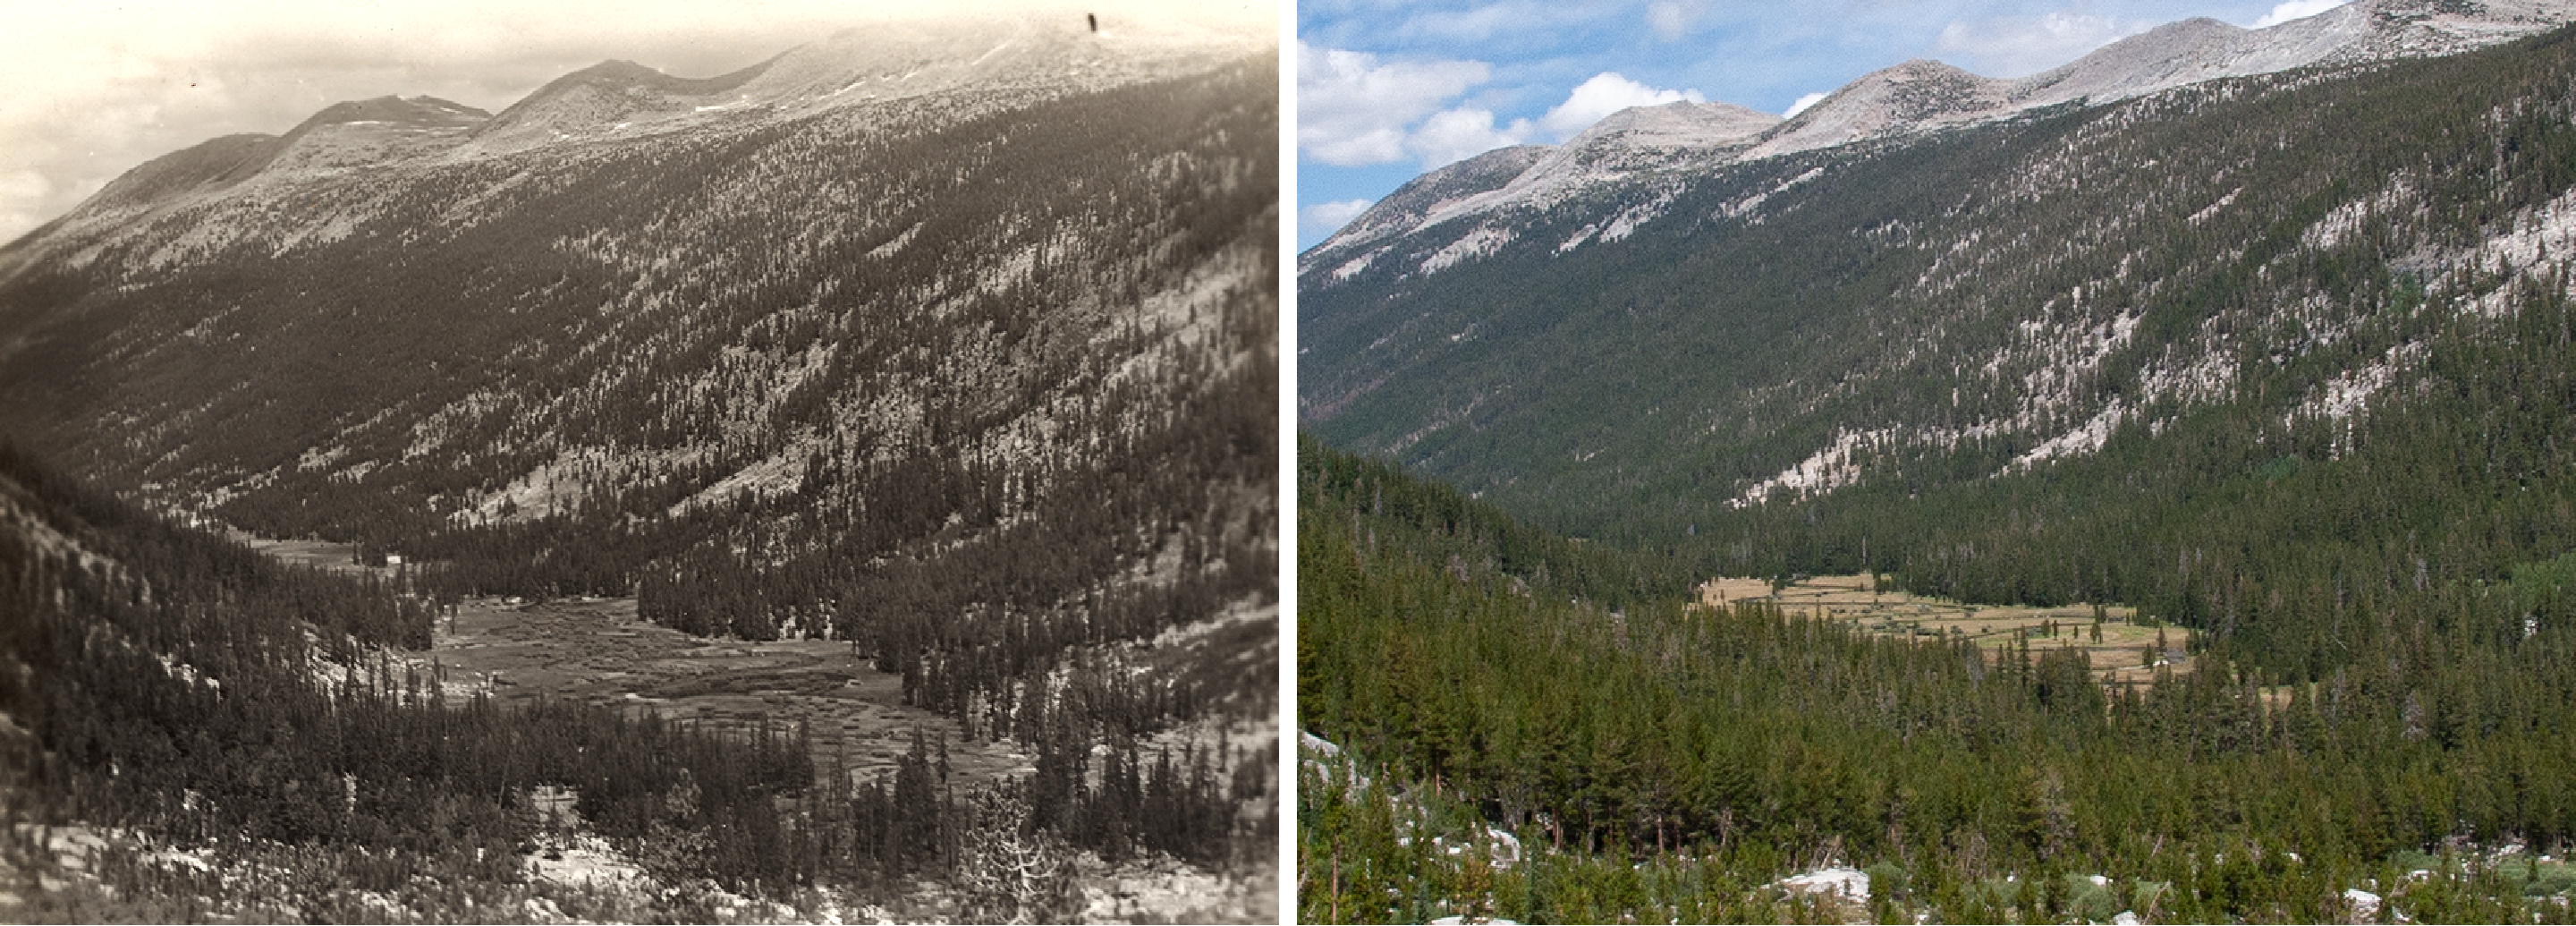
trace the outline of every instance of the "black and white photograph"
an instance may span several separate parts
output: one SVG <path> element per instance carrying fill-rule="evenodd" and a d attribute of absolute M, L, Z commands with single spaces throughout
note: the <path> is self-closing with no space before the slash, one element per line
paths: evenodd
<path fill-rule="evenodd" d="M 1275 3 L 466 3 L 5 4 L 0 110 L 0 922 L 1275 922 L 1281 906 L 1280 9 Z"/>

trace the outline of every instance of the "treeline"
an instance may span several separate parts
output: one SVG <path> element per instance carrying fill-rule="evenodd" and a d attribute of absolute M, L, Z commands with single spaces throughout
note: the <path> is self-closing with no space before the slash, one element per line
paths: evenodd
<path fill-rule="evenodd" d="M 2448 840 L 2553 847 L 2575 838 L 2576 625 L 2554 609 L 2508 640 L 2487 629 L 2538 600 L 2458 581 L 2353 614 L 2388 631 L 2355 637 L 2352 661 L 2318 681 L 2275 674 L 2216 649 L 2147 686 L 2097 684 L 2079 652 L 1982 656 L 1972 644 L 1875 637 L 1839 622 L 1800 620 L 1759 606 L 1705 611 L 1665 598 L 1612 611 L 1593 602 L 1521 593 L 1508 573 L 1446 552 L 1465 540 L 1371 513 L 1366 497 L 1318 492 L 1321 473 L 1358 464 L 1311 443 L 1301 455 L 1300 496 L 1300 533 L 1300 725 L 1363 756 L 1382 776 L 1455 801 L 1480 822 L 1611 870 L 1642 860 L 1731 859 L 1726 883 L 1746 888 L 1831 860 L 1906 872 L 1909 895 L 1945 919 L 2052 918 L 2035 902 L 1972 906 L 1988 878 L 2040 885 L 2089 874 L 2183 885 L 2160 905 L 2170 919 L 2303 919 L 2332 914 L 2342 890 L 2378 877 L 2396 852 L 2440 850 Z M 1337 892 L 1314 873 L 1409 871 L 1391 816 L 1338 815 L 1348 828 L 1301 828 L 1301 911 L 1312 919 L 1336 903 L 1345 917 L 1403 916 L 1376 887 L 1401 882 L 1344 877 Z M 2222 859 L 2259 864 L 2215 890 L 2205 874 Z M 1301 790 L 1304 820 L 1329 810 Z M 2491 898 L 2499 910 L 2526 910 L 2511 892 Z"/>

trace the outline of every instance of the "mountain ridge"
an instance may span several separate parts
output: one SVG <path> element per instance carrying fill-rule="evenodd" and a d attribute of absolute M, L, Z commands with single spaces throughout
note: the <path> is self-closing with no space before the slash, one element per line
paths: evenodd
<path fill-rule="evenodd" d="M 127 232 L 142 216 L 217 201 L 250 181 L 295 183 L 356 169 L 417 171 L 717 125 L 788 121 L 835 113 L 856 118 L 900 118 L 935 97 L 960 119 L 1002 104 L 1016 105 L 1215 68 L 1255 48 L 1241 37 L 1169 25 L 1089 34 L 1077 20 L 961 19 L 847 28 L 742 68 L 706 78 L 679 77 L 633 61 L 608 60 L 562 75 L 493 114 L 433 97 L 390 96 L 332 103 L 281 135 L 246 133 L 213 139 L 160 156 L 118 176 L 84 202 L 0 247 L 0 281 L 52 253 L 79 252 Z"/>
<path fill-rule="evenodd" d="M 2111 43 L 2067 64 L 2018 80 L 1987 78 L 1936 61 L 1914 59 L 1864 74 L 1734 151 L 1659 151 L 1653 145 L 1619 145 L 1589 129 L 1555 149 L 1592 148 L 1589 160 L 1620 164 L 1619 169 L 1582 172 L 1557 168 L 1432 213 L 1410 224 L 1411 231 L 1503 210 L 1547 207 L 1583 190 L 1657 172 L 1679 172 L 1872 141 L 1910 137 L 1970 124 L 2013 118 L 2063 105 L 2098 106 L 2217 79 L 2275 73 L 2305 67 L 2356 67 L 2399 58 L 2447 55 L 2516 38 L 2576 20 L 2576 4 L 2558 0 L 2357 0 L 2323 12 L 2261 29 L 2245 29 L 2202 16 L 2180 20 Z M 1301 257 L 1301 276 L 1322 264 L 1345 265 L 1355 257 L 1342 253 L 1385 236 L 1396 216 L 1364 213 Z M 1637 118 L 1624 109 L 1603 121 Z"/>
<path fill-rule="evenodd" d="M 1383 236 L 1345 252 L 1306 255 L 1301 280 L 1300 422 L 1330 443 L 1391 458 L 1567 532 L 1628 531 L 1657 542 L 1827 507 L 1913 504 L 1914 494 L 1968 497 L 2108 469 L 2107 457 L 2175 468 L 2175 431 L 2292 446 L 2309 461 L 2352 453 L 2365 421 L 2434 390 L 2435 356 L 2547 291 L 2576 238 L 2576 210 L 2560 175 L 2539 167 L 2566 138 L 2571 101 L 2546 85 L 2576 35 L 2564 29 L 2504 46 L 2351 72 L 2259 75 L 1894 143 L 1826 149 L 1607 186 L 1561 205 Z"/>

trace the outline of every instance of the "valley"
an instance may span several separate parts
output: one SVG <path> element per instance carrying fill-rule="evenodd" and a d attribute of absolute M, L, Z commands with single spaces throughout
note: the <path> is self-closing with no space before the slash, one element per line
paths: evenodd
<path fill-rule="evenodd" d="M 1998 81 L 1925 59 L 1884 66 L 1784 118 L 1689 99 L 1614 113 L 1558 145 L 1501 148 L 1424 172 L 1299 257 L 1300 525 L 1299 728 L 1315 742 L 1300 790 L 1301 915 L 1316 920 L 2087 922 L 2564 921 L 2576 831 L 2576 355 L 2576 271 L 2565 218 L 2576 193 L 2576 8 L 2556 0 L 2360 0 L 2258 29 L 2199 19 L 2163 24 L 2033 76 Z"/>
<path fill-rule="evenodd" d="M 145 162 L 0 252 L 0 502 L 25 497 L 0 534 L 0 592 L 32 619 L 0 628 L 0 710 L 20 725 L 0 770 L 0 824 L 115 834 L 124 854 L 68 877 L 41 846 L 0 845 L 0 878 L 55 879 L 24 910 L 70 919 L 726 920 L 1269 920 L 1276 895 L 1278 591 L 1278 56 L 1270 25 L 960 10 L 819 31 L 727 74 L 683 77 L 620 58 L 565 73 L 492 111 L 422 95 L 325 105 L 283 135 L 231 134 Z"/>

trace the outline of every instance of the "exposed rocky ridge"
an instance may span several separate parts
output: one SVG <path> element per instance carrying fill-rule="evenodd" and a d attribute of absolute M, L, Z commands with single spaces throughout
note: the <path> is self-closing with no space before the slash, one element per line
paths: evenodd
<path fill-rule="evenodd" d="M 1499 210 L 1551 207 L 1585 190 L 1654 173 L 1686 173 L 1725 164 L 1923 133 L 2013 117 L 2058 105 L 2103 105 L 2212 80 L 2273 73 L 2313 66 L 2348 67 L 2401 58 L 2452 54 L 2543 31 L 2576 19 L 2576 4 L 2561 0 L 2359 0 L 2319 14 L 2261 29 L 2245 29 L 2207 18 L 2183 19 L 2113 43 L 2066 65 L 2019 80 L 1990 79 L 1935 61 L 1913 60 L 1864 75 L 1795 116 L 1760 128 L 1747 139 L 1734 133 L 1756 125 L 1739 106 L 1732 117 L 1690 120 L 1690 103 L 1616 112 L 1499 188 L 1408 220 L 1409 208 L 1367 212 L 1311 250 L 1303 266 L 1344 265 L 1360 257 L 1350 251 L 1399 227 L 1422 229 Z M 1461 222 L 1447 233 L 1456 241 L 1474 233 L 1477 222 Z M 1636 131 L 1645 121 L 1670 127 L 1662 131 Z"/>
<path fill-rule="evenodd" d="M 80 460 L 95 479 L 192 512 L 285 497 L 385 511 L 271 530 L 404 537 L 600 512 L 615 497 L 646 521 L 706 523 L 759 499 L 826 493 L 882 514 L 899 502 L 926 508 L 905 539 L 936 532 L 958 504 L 993 512 L 925 548 L 943 551 L 1027 520 L 1042 495 L 1111 456 L 1161 452 L 1163 425 L 1117 424 L 1118 440 L 1082 436 L 1156 401 L 1207 402 L 1211 382 L 1270 383 L 1249 349 L 1266 345 L 1276 199 L 1267 136 L 1275 124 L 1274 61 L 1251 41 L 1136 32 L 1094 35 L 1035 25 L 1021 33 L 845 33 L 724 78 L 692 82 L 613 62 L 558 81 L 497 117 L 426 98 L 361 101 L 328 108 L 284 136 L 229 136 L 144 164 L 62 219 L 0 249 L 0 388 L 12 431 Z M 895 497 L 858 484 L 878 478 L 920 486 L 929 473 L 979 488 Z M 663 120 L 620 133 L 578 102 L 623 106 L 619 121 Z M 215 512 L 244 528 L 269 515 Z"/>
<path fill-rule="evenodd" d="M 1211 68 L 1259 49 L 1240 37 L 1166 26 L 1086 32 L 1080 22 L 969 19 L 850 28 L 731 73 L 700 79 L 673 76 L 631 61 L 607 61 L 556 79 L 495 115 L 435 98 L 382 98 L 333 104 L 282 136 L 251 134 L 220 138 L 149 162 L 120 177 L 64 216 L 0 247 L 0 282 L 47 255 L 79 253 L 109 238 L 152 233 L 134 223 L 140 213 L 216 203 L 247 181 L 293 184 L 352 169 L 418 172 L 542 151 L 578 159 L 581 146 L 698 129 L 731 130 L 830 113 L 854 120 L 964 119 L 994 110 Z"/>
<path fill-rule="evenodd" d="M 1556 149 L 1551 146 L 1527 145 L 1501 148 L 1446 165 L 1415 178 L 1372 205 L 1366 213 L 1344 226 L 1334 237 L 1348 245 L 1411 231 L 1430 215 L 1477 194 L 1499 189 Z M 1304 255 L 1310 260 L 1326 250 L 1319 248 Z"/>
<path fill-rule="evenodd" d="M 1985 78 L 1937 61 L 1917 59 L 1867 74 L 1799 113 L 1746 152 L 1748 157 L 1761 157 L 1823 148 L 1912 131 L 1994 112 L 2004 105 L 2006 82 Z"/>
<path fill-rule="evenodd" d="M 1545 155 L 1498 189 L 1449 203 L 1425 216 L 1425 225 L 1504 206 L 1543 207 L 1590 186 L 1617 181 L 1643 172 L 1679 170 L 1722 164 L 1743 156 L 1748 148 L 1782 123 L 1781 117 L 1732 104 L 1679 101 L 1650 107 L 1635 107 L 1612 114 L 1561 145 L 1547 149 Z"/>
<path fill-rule="evenodd" d="M 2576 243 L 2576 214 L 2562 174 L 2539 168 L 2568 137 L 2564 31 L 2454 57 L 2201 82 L 2108 105 L 1972 125 L 1932 137 L 1797 152 L 1599 184 L 1548 209 L 1493 210 L 1346 248 L 1309 251 L 1301 278 L 1300 419 L 1316 434 L 1584 529 L 1600 518 L 1667 538 L 1798 501 L 1984 484 L 2171 444 L 2176 428 L 2238 416 L 2315 441 L 2310 460 L 2351 451 L 2351 431 L 2390 403 L 2441 389 L 2424 378 L 2446 343 L 2473 342 L 2534 292 L 2550 292 Z M 2228 35 L 2212 24 L 2184 24 L 2172 34 Z"/>

